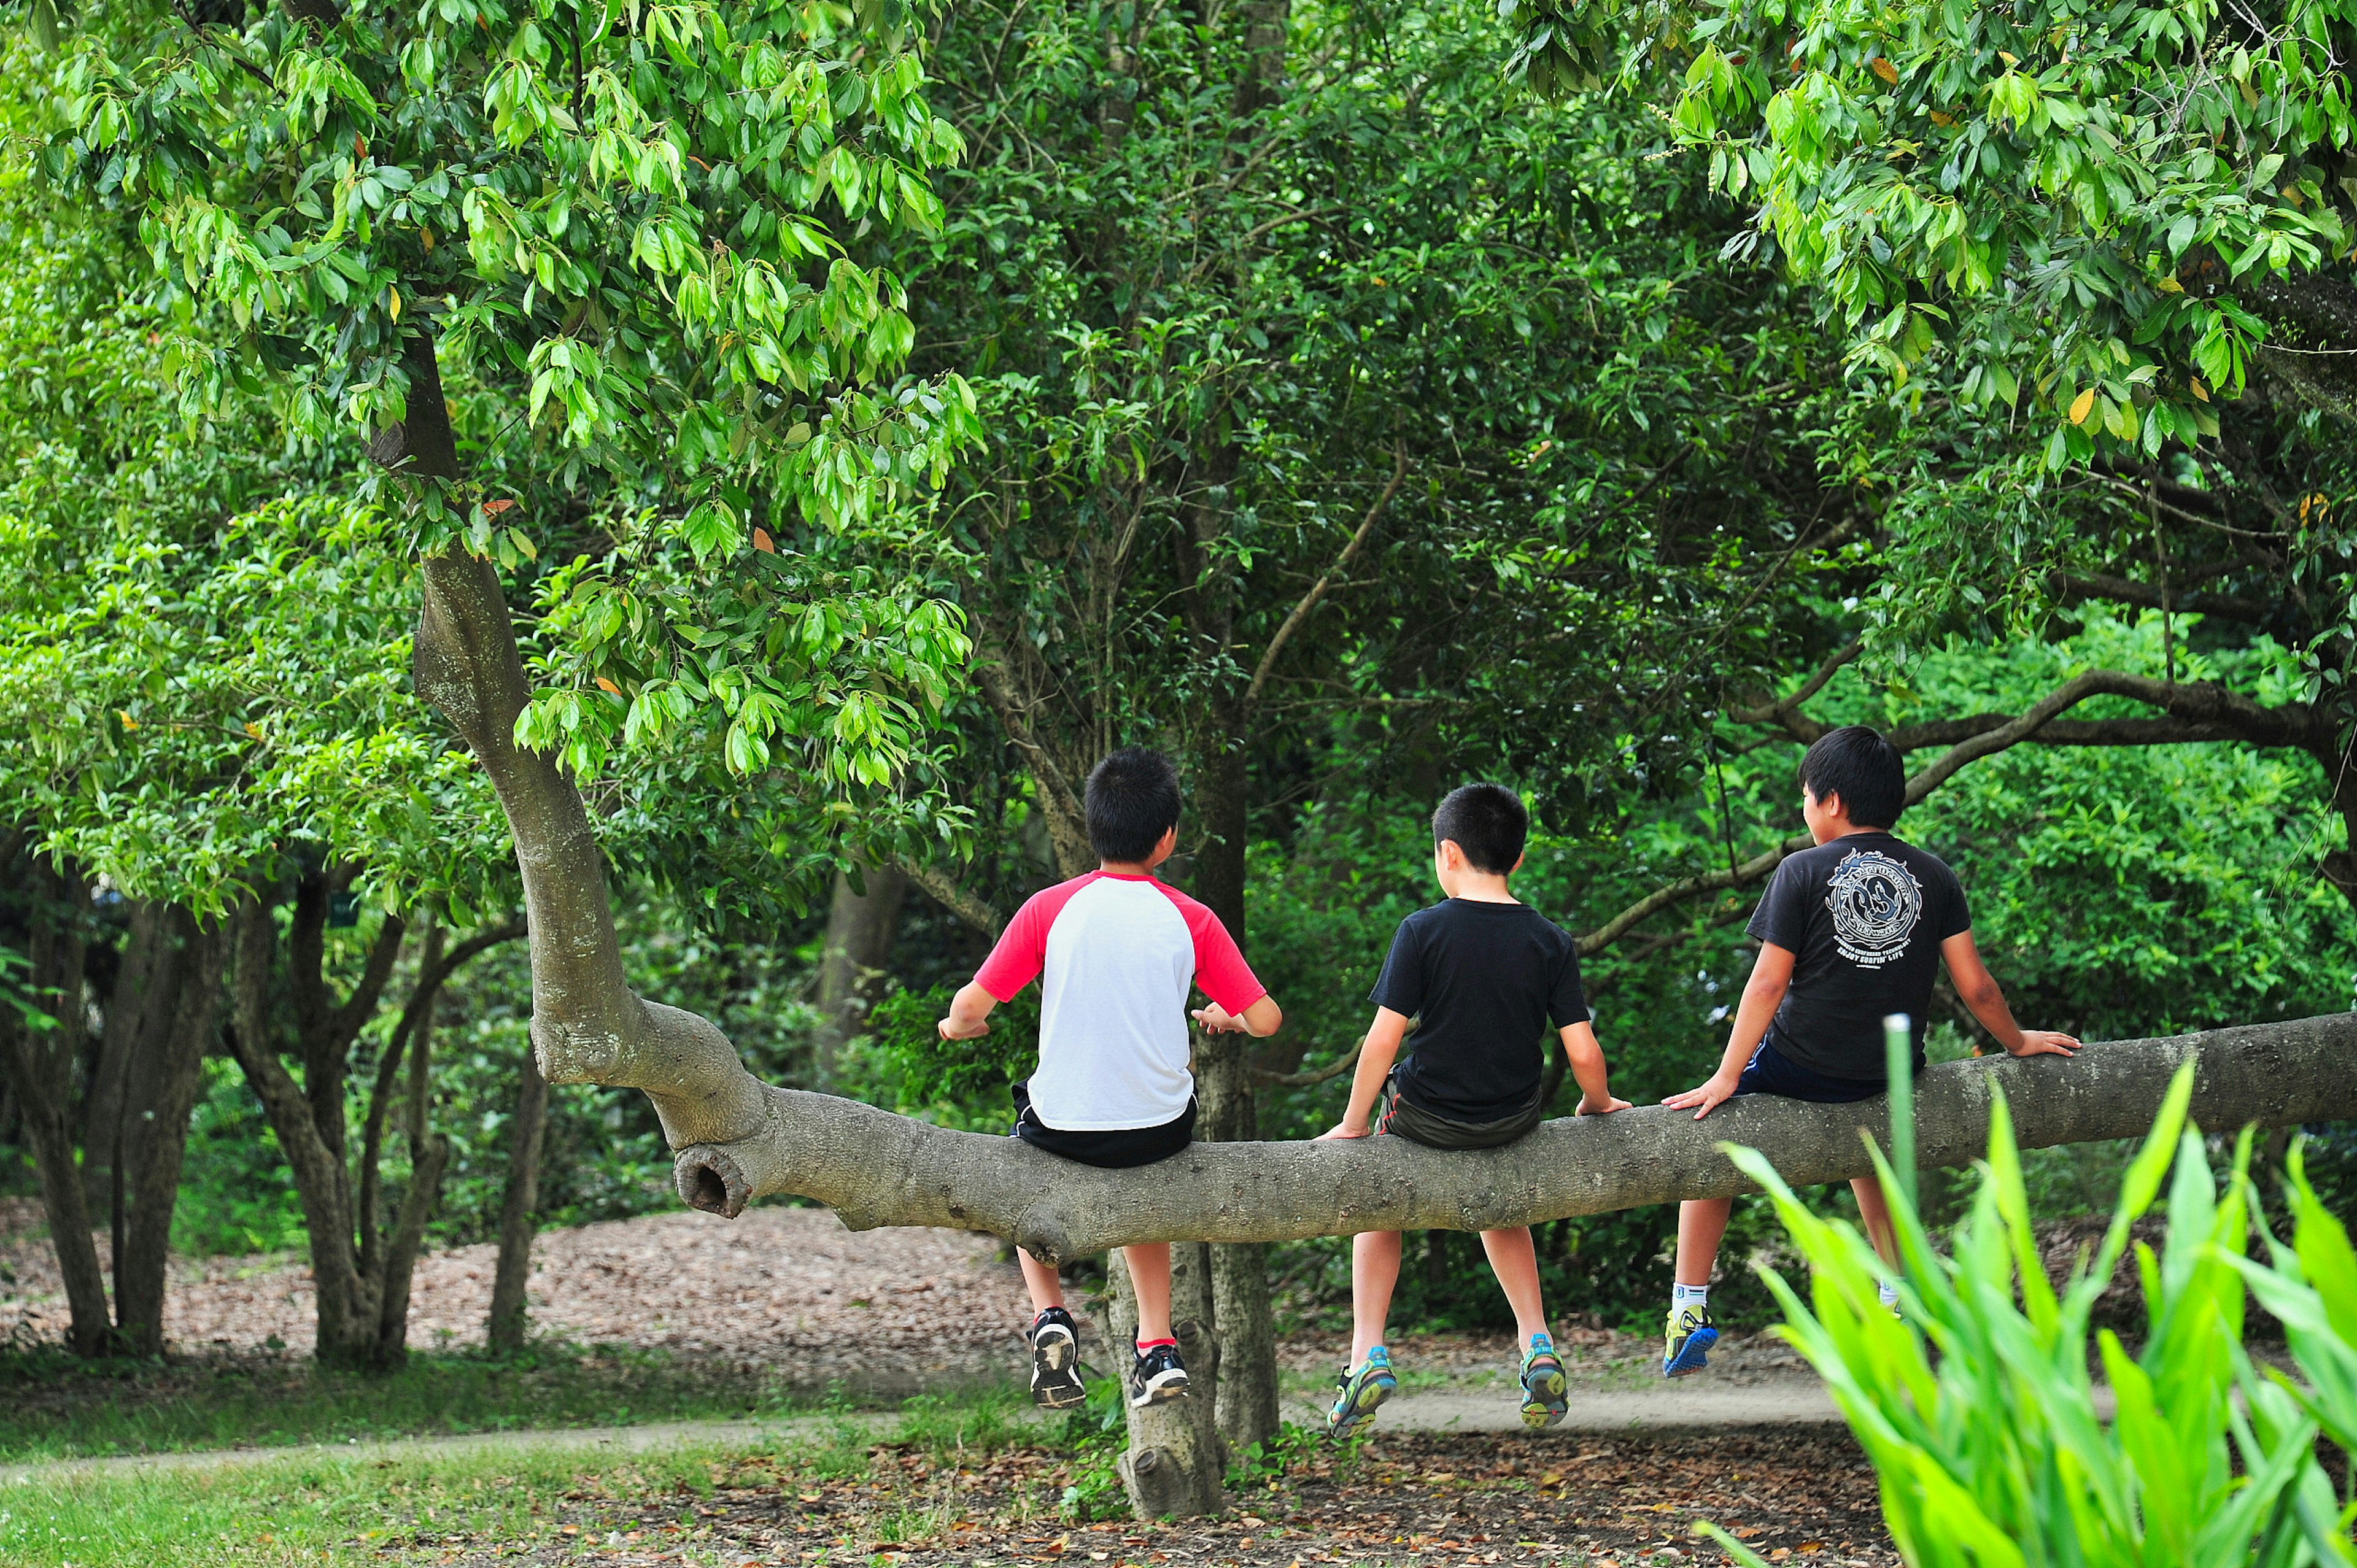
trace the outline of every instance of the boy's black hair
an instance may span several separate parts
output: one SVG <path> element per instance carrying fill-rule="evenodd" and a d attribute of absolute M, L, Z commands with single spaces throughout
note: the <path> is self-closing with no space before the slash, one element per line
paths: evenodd
<path fill-rule="evenodd" d="M 1802 783 L 1821 804 L 1830 796 L 1839 796 L 1851 822 L 1860 826 L 1888 829 L 1894 826 L 1905 806 L 1906 779 L 1902 755 L 1884 735 L 1867 725 L 1848 725 L 1827 731 L 1807 748 L 1801 766 Z"/>
<path fill-rule="evenodd" d="M 1092 846 L 1103 861 L 1137 863 L 1150 854 L 1165 832 L 1178 825 L 1182 800 L 1177 769 L 1166 756 L 1150 748 L 1129 746 L 1107 754 L 1090 773 L 1085 789 L 1085 816 Z"/>
<path fill-rule="evenodd" d="M 1444 840 L 1457 843 L 1473 869 L 1494 875 L 1510 874 L 1523 854 L 1530 822 L 1526 809 L 1517 793 L 1495 783 L 1481 782 L 1462 786 L 1449 793 L 1436 811 L 1432 821 L 1436 849 Z"/>

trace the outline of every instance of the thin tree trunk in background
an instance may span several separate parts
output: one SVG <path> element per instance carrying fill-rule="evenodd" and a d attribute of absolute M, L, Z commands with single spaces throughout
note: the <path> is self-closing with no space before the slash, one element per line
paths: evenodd
<path fill-rule="evenodd" d="M 533 1051 L 526 1050 L 521 1073 L 517 1108 L 511 1129 L 509 1176 L 500 1219 L 498 1256 L 488 1326 L 490 1347 L 495 1354 L 512 1355 L 523 1349 L 528 1324 L 527 1289 L 538 1206 L 538 1178 L 548 1102 L 548 1087 Z"/>
<path fill-rule="evenodd" d="M 79 876 L 60 876 L 46 864 L 32 862 L 19 885 L 30 894 L 26 946 L 29 965 L 25 980 L 37 1005 L 55 1021 L 50 1028 L 38 1028 L 14 1008 L 0 1008 L 0 1066 L 16 1100 L 27 1145 L 33 1154 L 41 1200 L 70 1308 L 68 1348 L 81 1358 L 103 1355 L 113 1342 L 104 1275 L 91 1235 L 86 1189 L 75 1159 L 70 1098 L 73 1066 L 81 1052 L 85 1024 L 83 970 L 87 941 L 80 923 L 88 897 Z"/>
<path fill-rule="evenodd" d="M 102 1023 L 82 1105 L 81 1126 L 83 1146 L 82 1177 L 89 1204 L 113 1207 L 117 1189 L 114 1175 L 127 1077 L 152 1009 L 170 1009 L 169 976 L 173 953 L 167 907 L 147 900 L 134 900 L 121 947 L 115 976 L 103 1003 Z"/>
<path fill-rule="evenodd" d="M 1281 1423 L 1272 1306 L 1264 1247 L 1254 1243 L 1221 1243 L 1211 1248 L 1210 1269 L 1215 1329 L 1224 1370 L 1218 1386 L 1218 1422 L 1228 1442 L 1239 1451 L 1274 1436 Z M 1219 703 L 1214 712 L 1222 722 L 1196 753 L 1193 808 L 1197 822 L 1191 892 L 1218 916 L 1242 948 L 1246 944 L 1245 905 L 1249 783 L 1238 711 Z M 1259 1053 L 1258 1043 L 1244 1034 L 1199 1036 L 1195 1051 L 1200 1112 L 1198 1136 L 1211 1142 L 1251 1142 L 1258 1138 L 1255 1095 L 1251 1069 Z"/>
<path fill-rule="evenodd" d="M 863 867 L 864 893 L 856 888 L 848 873 L 836 872 L 819 974 L 819 1007 L 823 1019 L 816 1039 L 816 1089 L 834 1092 L 840 1049 L 865 1031 L 866 1016 L 895 944 L 908 886 L 908 876 L 894 865 Z"/>
<path fill-rule="evenodd" d="M 170 1236 L 191 1113 L 201 1089 L 204 1059 L 217 1040 L 220 996 L 231 945 L 230 920 L 221 918 L 201 922 L 186 909 L 174 909 L 171 923 L 178 948 L 176 1002 L 167 1028 L 148 1033 L 158 1047 L 133 1062 L 124 1115 L 126 1210 L 124 1247 L 115 1278 L 117 1329 L 126 1348 L 138 1356 L 159 1356 L 165 1348 L 162 1323 Z"/>

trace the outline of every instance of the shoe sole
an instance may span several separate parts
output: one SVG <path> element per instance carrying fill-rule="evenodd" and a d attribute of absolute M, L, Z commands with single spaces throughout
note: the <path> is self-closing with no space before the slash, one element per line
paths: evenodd
<path fill-rule="evenodd" d="M 1664 1358 L 1663 1374 L 1667 1379 L 1691 1376 L 1706 1369 L 1707 1352 L 1717 1342 L 1720 1335 L 1715 1327 L 1705 1326 L 1695 1329 L 1674 1358 Z"/>
<path fill-rule="evenodd" d="M 1086 1388 L 1077 1370 L 1077 1345 L 1070 1335 L 1058 1334 L 1042 1342 L 1034 1341 L 1034 1369 L 1030 1393 L 1039 1408 L 1056 1410 L 1074 1408 L 1086 1402 Z"/>
<path fill-rule="evenodd" d="M 1132 1407 L 1142 1409 L 1188 1397 L 1191 1390 L 1186 1374 L 1182 1369 L 1162 1374 L 1142 1392 L 1133 1392 L 1129 1402 Z"/>
<path fill-rule="evenodd" d="M 1542 1372 L 1524 1380 L 1525 1398 L 1521 1412 L 1523 1423 L 1529 1429 L 1542 1429 L 1561 1423 L 1567 1411 L 1567 1376 L 1559 1369 L 1553 1372 Z"/>
<path fill-rule="evenodd" d="M 1345 1441 L 1373 1419 L 1375 1412 L 1395 1389 L 1397 1383 L 1370 1380 L 1361 1388 L 1349 1405 L 1339 1412 L 1329 1412 L 1329 1435 L 1337 1443 Z"/>

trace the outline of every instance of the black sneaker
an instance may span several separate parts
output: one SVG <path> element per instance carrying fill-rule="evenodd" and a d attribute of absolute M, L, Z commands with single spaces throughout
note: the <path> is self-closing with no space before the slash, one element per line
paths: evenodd
<path fill-rule="evenodd" d="M 1164 1344 L 1156 1346 L 1137 1355 L 1129 1380 L 1130 1404 L 1140 1409 L 1188 1396 L 1189 1391 L 1189 1377 L 1175 1345 Z"/>
<path fill-rule="evenodd" d="M 1076 1324 L 1066 1308 L 1052 1305 L 1038 1314 L 1028 1334 L 1032 1354 L 1031 1393 L 1036 1404 L 1046 1409 L 1070 1409 L 1086 1402 L 1086 1391 L 1079 1370 Z"/>

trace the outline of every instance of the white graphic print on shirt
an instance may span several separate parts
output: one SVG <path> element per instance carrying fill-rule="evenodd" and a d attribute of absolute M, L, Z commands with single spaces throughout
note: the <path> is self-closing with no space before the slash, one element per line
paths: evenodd
<path fill-rule="evenodd" d="M 1859 850 L 1844 856 L 1830 879 L 1827 904 L 1834 921 L 1837 950 L 1843 957 L 1862 967 L 1878 969 L 1902 956 L 1923 908 L 1922 886 L 1901 862 L 1878 851 Z"/>

